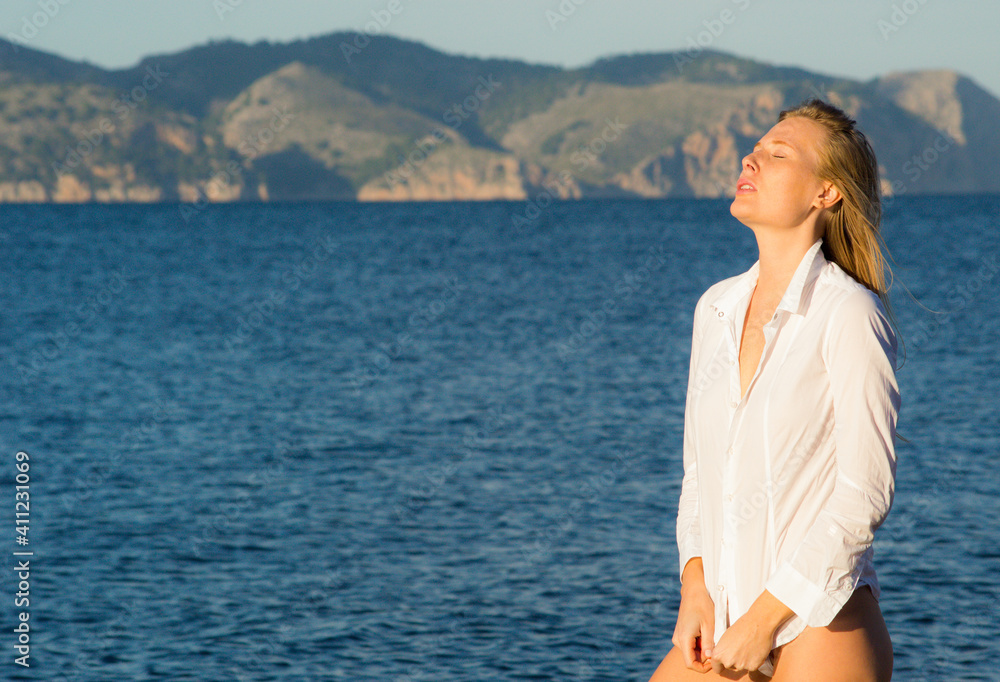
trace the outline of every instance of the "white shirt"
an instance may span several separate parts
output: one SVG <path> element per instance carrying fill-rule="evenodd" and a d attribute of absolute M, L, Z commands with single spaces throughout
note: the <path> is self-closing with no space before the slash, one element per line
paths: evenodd
<path fill-rule="evenodd" d="M 773 648 L 789 642 L 809 626 L 827 626 L 859 585 L 868 584 L 876 598 L 881 594 L 872 563 L 872 534 L 883 522 L 892 504 L 895 472 L 894 435 L 900 400 L 895 374 L 896 340 L 878 297 L 824 257 L 821 238 L 805 253 L 772 319 L 763 328 L 765 344 L 756 372 L 741 400 L 739 346 L 745 314 L 758 277 L 759 261 L 743 274 L 716 283 L 702 295 L 696 307 L 685 417 L 683 452 L 684 473 L 677 520 L 680 569 L 693 557 L 702 557 L 706 583 L 715 602 L 715 641 L 766 589 L 796 613 L 777 630 Z"/>

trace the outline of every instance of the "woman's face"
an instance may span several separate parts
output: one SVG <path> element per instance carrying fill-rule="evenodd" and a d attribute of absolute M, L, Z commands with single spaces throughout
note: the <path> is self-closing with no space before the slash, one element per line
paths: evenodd
<path fill-rule="evenodd" d="M 793 116 L 778 123 L 759 141 L 752 152 L 743 159 L 741 176 L 738 182 L 736 196 L 731 206 L 732 215 L 749 227 L 794 228 L 802 225 L 813 212 L 831 206 L 831 183 L 821 180 L 817 175 L 822 145 L 826 143 L 827 132 L 819 123 L 803 117 Z"/>

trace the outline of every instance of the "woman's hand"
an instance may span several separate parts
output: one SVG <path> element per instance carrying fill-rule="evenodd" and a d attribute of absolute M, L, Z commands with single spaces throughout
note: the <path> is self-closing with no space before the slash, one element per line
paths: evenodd
<path fill-rule="evenodd" d="M 701 558 L 694 558 L 685 566 L 682 577 L 681 598 L 677 621 L 671 642 L 682 652 L 685 664 L 690 669 L 704 673 L 712 669 L 712 663 L 708 660 L 712 655 L 714 644 L 714 603 L 705 584 Z"/>
<path fill-rule="evenodd" d="M 770 652 L 774 633 L 760 623 L 747 618 L 748 613 L 735 622 L 723 633 L 714 649 L 710 668 L 719 675 L 726 669 L 736 671 L 756 671 L 762 666 Z"/>
<path fill-rule="evenodd" d="M 713 671 L 720 674 L 726 669 L 740 671 L 756 671 L 763 665 L 771 650 L 775 633 L 780 625 L 793 616 L 795 613 L 769 592 L 765 590 L 755 601 L 744 615 L 738 619 L 723 633 L 713 651 L 711 664 Z"/>

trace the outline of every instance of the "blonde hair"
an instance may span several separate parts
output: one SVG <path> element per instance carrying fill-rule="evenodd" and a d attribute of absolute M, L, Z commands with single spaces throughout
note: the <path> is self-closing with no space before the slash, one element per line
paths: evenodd
<path fill-rule="evenodd" d="M 813 99 L 798 106 L 781 112 L 779 122 L 791 117 L 804 117 L 819 123 L 827 132 L 827 143 L 820 151 L 819 178 L 833 183 L 843 198 L 831 210 L 825 223 L 823 250 L 827 259 L 836 263 L 856 280 L 878 295 L 893 326 L 898 328 L 890 306 L 888 293 L 892 280 L 892 273 L 882 251 L 888 252 L 880 233 L 881 213 L 880 184 L 877 160 L 873 149 L 866 136 L 856 128 L 856 122 L 840 109 L 819 99 Z"/>

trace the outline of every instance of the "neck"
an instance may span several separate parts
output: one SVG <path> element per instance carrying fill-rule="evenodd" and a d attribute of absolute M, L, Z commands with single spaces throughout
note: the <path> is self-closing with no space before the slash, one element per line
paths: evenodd
<path fill-rule="evenodd" d="M 790 233 L 786 231 L 778 232 L 766 230 L 755 230 L 759 253 L 759 267 L 757 289 L 764 293 L 779 297 L 784 293 L 804 255 L 821 235 L 814 230 L 796 230 Z"/>

